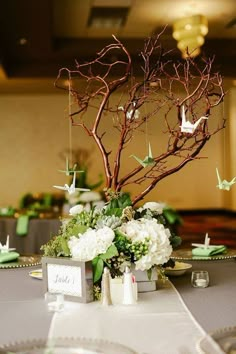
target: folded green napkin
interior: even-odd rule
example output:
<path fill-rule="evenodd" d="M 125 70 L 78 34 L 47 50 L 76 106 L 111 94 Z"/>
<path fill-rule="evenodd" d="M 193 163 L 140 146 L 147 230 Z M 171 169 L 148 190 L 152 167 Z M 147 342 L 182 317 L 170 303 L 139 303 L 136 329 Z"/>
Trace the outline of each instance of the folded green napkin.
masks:
<path fill-rule="evenodd" d="M 20 255 L 19 253 L 15 252 L 1 252 L 0 255 L 0 263 L 4 263 L 12 261 L 17 259 Z"/>
<path fill-rule="evenodd" d="M 14 216 L 15 210 L 11 207 L 3 207 L 5 208 L 0 208 L 0 216 Z"/>
<path fill-rule="evenodd" d="M 17 218 L 16 233 L 18 235 L 23 236 L 27 235 L 28 231 L 29 217 L 29 215 L 20 215 L 18 219 Z"/>
<path fill-rule="evenodd" d="M 226 246 L 222 245 L 218 245 L 214 246 L 213 245 L 206 248 L 200 247 L 192 249 L 192 254 L 195 256 L 207 257 L 212 256 L 223 253 L 227 250 Z"/>

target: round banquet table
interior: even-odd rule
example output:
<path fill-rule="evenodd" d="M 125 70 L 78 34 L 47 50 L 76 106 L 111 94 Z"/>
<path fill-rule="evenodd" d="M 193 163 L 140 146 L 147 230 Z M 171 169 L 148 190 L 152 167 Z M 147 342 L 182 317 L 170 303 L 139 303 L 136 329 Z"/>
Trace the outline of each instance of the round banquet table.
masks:
<path fill-rule="evenodd" d="M 178 291 L 187 307 L 195 318 L 205 331 L 210 332 L 223 327 L 236 326 L 236 303 L 235 299 L 236 289 L 236 264 L 235 259 L 226 259 L 228 260 L 206 261 L 188 261 L 193 267 L 180 277 L 168 277 Z M 48 312 L 44 299 L 43 284 L 42 280 L 34 279 L 29 276 L 29 270 L 40 268 L 40 266 L 11 269 L 0 269 L 0 278 L 1 282 L 0 293 L 0 344 L 7 344 L 11 342 L 35 339 L 47 338 L 53 313 Z M 191 271 L 196 269 L 207 270 L 210 276 L 210 283 L 209 287 L 202 289 L 193 288 L 191 285 Z"/>

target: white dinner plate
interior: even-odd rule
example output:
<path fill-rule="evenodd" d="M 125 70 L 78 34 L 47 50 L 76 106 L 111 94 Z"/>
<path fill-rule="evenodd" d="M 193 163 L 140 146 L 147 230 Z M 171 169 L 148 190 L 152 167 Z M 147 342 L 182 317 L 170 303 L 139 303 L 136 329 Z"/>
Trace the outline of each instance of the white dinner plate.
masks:
<path fill-rule="evenodd" d="M 43 278 L 42 269 L 37 269 L 33 270 L 29 272 L 29 276 L 33 278 L 42 280 Z"/>
<path fill-rule="evenodd" d="M 192 265 L 188 263 L 181 262 L 175 261 L 175 266 L 173 268 L 169 267 L 166 267 L 165 270 L 165 274 L 168 276 L 180 276 L 186 273 L 186 271 L 192 268 Z"/>

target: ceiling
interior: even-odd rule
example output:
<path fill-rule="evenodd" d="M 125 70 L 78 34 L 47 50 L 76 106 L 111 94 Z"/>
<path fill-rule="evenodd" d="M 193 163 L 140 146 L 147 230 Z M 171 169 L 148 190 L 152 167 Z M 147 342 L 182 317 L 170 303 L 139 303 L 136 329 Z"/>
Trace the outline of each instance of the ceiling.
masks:
<path fill-rule="evenodd" d="M 112 34 L 116 35 L 124 44 L 133 57 L 138 58 L 137 54 L 143 47 L 144 40 L 154 32 L 160 33 L 166 24 L 168 26 L 162 36 L 162 44 L 165 49 L 176 48 L 176 42 L 172 36 L 172 26 L 174 21 L 182 17 L 193 14 L 201 14 L 207 16 L 209 27 L 209 31 L 205 39 L 205 43 L 202 48 L 204 55 L 211 56 L 215 55 L 215 64 L 217 68 L 224 76 L 236 78 L 236 0 L 230 0 L 98 0 L 6 0 L 1 2 L 0 23 L 0 83 L 2 79 L 13 81 L 18 80 L 56 78 L 59 68 L 73 65 L 76 59 L 80 62 L 87 61 L 106 45 L 112 42 Z M 122 26 L 118 27 L 106 20 L 104 29 L 93 25 L 93 15 L 108 16 Z M 173 53 L 173 57 L 182 58 L 177 48 Z M 123 16 L 121 20 L 117 19 L 119 14 Z"/>

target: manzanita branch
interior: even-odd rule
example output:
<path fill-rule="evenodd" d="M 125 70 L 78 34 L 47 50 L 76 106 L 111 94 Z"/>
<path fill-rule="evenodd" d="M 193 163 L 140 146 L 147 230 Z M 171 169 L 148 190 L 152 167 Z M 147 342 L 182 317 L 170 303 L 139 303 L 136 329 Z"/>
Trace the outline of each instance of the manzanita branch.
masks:
<path fill-rule="evenodd" d="M 163 50 L 160 40 L 163 32 L 147 39 L 144 43 L 144 49 L 139 53 L 142 60 L 141 69 L 141 74 L 135 76 L 131 55 L 122 43 L 113 35 L 114 42 L 104 47 L 92 61 L 84 63 L 76 62 L 76 69 L 62 68 L 59 72 L 55 84 L 60 89 L 67 90 L 78 106 L 71 112 L 70 117 L 73 125 L 82 128 L 88 136 L 93 138 L 102 157 L 106 180 L 105 191 L 110 189 L 114 192 L 119 192 L 131 184 L 140 185 L 140 190 L 137 195 L 132 197 L 133 206 L 150 193 L 160 181 L 183 168 L 187 164 L 196 159 L 203 158 L 198 155 L 211 137 L 225 127 L 225 121 L 224 116 L 215 128 L 207 121 L 215 119 L 211 110 L 223 102 L 225 94 L 221 75 L 213 70 L 214 59 L 191 58 L 190 56 L 183 60 L 173 61 L 168 58 L 169 53 Z M 145 128 L 147 123 L 153 120 L 164 123 L 166 129 L 156 133 L 166 135 L 166 146 L 162 152 L 153 156 L 151 164 L 143 166 L 137 162 L 137 166 L 127 164 L 126 172 L 121 173 L 122 157 L 127 147 L 136 137 L 136 132 L 142 129 L 145 135 Z M 106 141 L 106 133 L 103 122 L 105 118 L 113 122 L 113 127 L 116 132 L 117 139 L 115 151 L 110 151 Z M 181 131 L 182 115 L 183 108 L 188 119 L 194 124 L 202 116 L 208 117 L 191 134 Z M 63 78 L 65 74 L 70 81 L 71 86 L 65 86 Z"/>

